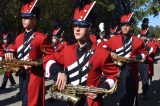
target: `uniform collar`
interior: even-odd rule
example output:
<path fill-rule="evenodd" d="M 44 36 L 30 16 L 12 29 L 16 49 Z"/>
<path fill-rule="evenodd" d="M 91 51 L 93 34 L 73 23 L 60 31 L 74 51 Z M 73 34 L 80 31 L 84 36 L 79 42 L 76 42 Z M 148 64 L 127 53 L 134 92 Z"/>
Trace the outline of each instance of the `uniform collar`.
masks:
<path fill-rule="evenodd" d="M 37 29 L 33 29 L 29 32 L 25 32 L 25 36 L 31 36 L 36 30 Z"/>
<path fill-rule="evenodd" d="M 129 42 L 130 38 L 131 40 L 131 35 L 126 35 L 128 36 L 122 35 L 123 42 L 125 43 Z"/>
<path fill-rule="evenodd" d="M 24 41 L 27 41 L 33 34 L 33 33 L 37 30 L 33 29 L 29 32 L 25 32 L 24 37 Z"/>
<path fill-rule="evenodd" d="M 78 50 L 90 50 L 93 44 L 92 43 L 89 39 L 84 46 L 80 48 L 79 44 L 78 47 L 77 45 Z"/>

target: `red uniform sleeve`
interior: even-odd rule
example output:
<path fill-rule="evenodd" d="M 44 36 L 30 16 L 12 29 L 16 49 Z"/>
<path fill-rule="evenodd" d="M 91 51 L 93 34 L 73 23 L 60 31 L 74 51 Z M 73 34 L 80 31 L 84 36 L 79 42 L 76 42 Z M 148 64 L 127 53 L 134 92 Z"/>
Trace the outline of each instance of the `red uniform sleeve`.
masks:
<path fill-rule="evenodd" d="M 64 63 L 63 58 L 64 54 L 63 56 L 64 50 L 64 49 L 60 52 L 56 52 L 54 53 L 55 59 L 58 63 L 63 65 Z"/>
<path fill-rule="evenodd" d="M 4 49 L 2 44 L 0 47 L 0 57 L 3 57 L 4 55 Z"/>
<path fill-rule="evenodd" d="M 147 61 L 150 63 L 152 63 L 154 61 L 154 57 L 156 53 L 157 49 L 155 44 L 152 42 L 151 42 L 146 46 L 149 48 Z"/>
<path fill-rule="evenodd" d="M 90 39 L 93 44 L 97 44 L 97 40 L 96 35 L 92 35 L 94 34 L 90 35 Z"/>
<path fill-rule="evenodd" d="M 47 40 L 49 40 L 48 37 L 45 37 L 42 41 L 40 47 L 43 53 L 45 54 L 43 58 L 43 65 L 45 72 L 45 77 L 49 78 L 53 78 L 53 75 L 54 77 L 57 73 L 58 75 L 58 72 L 63 72 L 63 67 L 59 64 L 56 62 L 55 53 L 53 48 L 52 47 L 52 43 Z"/>
<path fill-rule="evenodd" d="M 141 40 L 137 49 L 138 51 L 137 50 L 137 55 L 141 56 L 140 60 L 144 62 L 146 60 L 147 52 L 144 44 L 142 40 Z"/>
<path fill-rule="evenodd" d="M 60 72 L 61 72 L 65 71 L 63 70 L 63 66 L 62 66 L 56 62 L 54 55 L 48 55 L 44 57 L 43 60 L 43 64 L 45 72 L 45 77 L 50 78 L 52 78 Z"/>
<path fill-rule="evenodd" d="M 101 69 L 103 72 L 106 78 L 107 78 L 105 82 L 107 82 L 109 85 L 111 89 L 114 85 L 116 80 L 117 82 L 118 78 L 119 69 L 113 61 L 110 54 L 109 53 L 106 57 L 105 59 L 104 57 L 103 65 L 102 63 Z"/>
<path fill-rule="evenodd" d="M 13 53 L 17 51 L 17 48 L 16 43 L 15 43 L 8 45 L 8 48 L 6 50 L 6 52 L 13 52 Z"/>
<path fill-rule="evenodd" d="M 156 49 L 157 49 L 155 44 L 152 42 L 153 43 L 148 46 L 150 49 L 148 52 L 150 53 L 148 54 L 155 55 L 156 53 Z"/>
<path fill-rule="evenodd" d="M 67 48 L 67 42 L 62 42 L 64 43 L 59 44 L 56 50 L 56 52 L 61 52 L 66 46 Z"/>
<path fill-rule="evenodd" d="M 45 36 L 41 41 L 40 46 L 41 51 L 46 55 L 52 55 L 54 53 L 54 49 L 52 48 L 52 44 L 50 40 L 49 42 L 49 38 Z"/>
<path fill-rule="evenodd" d="M 105 48 L 113 50 L 110 48 L 112 48 L 111 45 L 112 45 L 112 41 L 110 40 L 108 40 L 104 42 L 103 43 L 102 47 Z"/>
<path fill-rule="evenodd" d="M 109 41 L 103 41 L 99 43 L 98 46 L 105 48 L 107 48 L 107 47 L 106 43 Z"/>

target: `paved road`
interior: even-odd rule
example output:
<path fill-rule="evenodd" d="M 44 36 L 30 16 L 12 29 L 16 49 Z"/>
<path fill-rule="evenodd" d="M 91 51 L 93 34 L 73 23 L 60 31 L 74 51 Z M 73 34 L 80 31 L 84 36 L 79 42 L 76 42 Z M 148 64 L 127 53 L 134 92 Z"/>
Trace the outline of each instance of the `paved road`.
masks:
<path fill-rule="evenodd" d="M 144 101 L 145 100 L 142 100 L 140 93 L 141 95 L 141 84 L 140 82 L 139 97 L 139 102 L 140 106 L 160 106 L 160 61 L 158 61 L 158 63 L 154 65 L 155 69 L 155 76 L 154 74 L 153 80 L 149 88 L 148 99 Z M 8 82 L 6 90 L 2 91 L 1 89 L 0 94 L 0 106 L 21 106 L 21 104 L 20 97 L 16 96 L 17 91 L 18 87 L 9 87 L 10 83 Z M 48 92 L 46 92 L 46 105 L 49 106 L 51 105 L 49 100 L 48 98 L 50 97 Z M 49 89 L 51 84 L 52 84 L 52 81 L 48 80 L 46 80 L 46 87 L 47 91 Z M 2 81 L 2 75 L 0 75 L 0 85 Z M 18 83 L 18 79 L 19 78 L 15 77 L 16 82 Z"/>

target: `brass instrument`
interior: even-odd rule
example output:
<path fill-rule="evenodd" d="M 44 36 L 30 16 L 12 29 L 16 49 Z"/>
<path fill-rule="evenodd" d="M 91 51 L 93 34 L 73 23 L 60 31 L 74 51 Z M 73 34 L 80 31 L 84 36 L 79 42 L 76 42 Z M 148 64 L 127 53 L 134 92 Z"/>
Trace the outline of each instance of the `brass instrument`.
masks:
<path fill-rule="evenodd" d="M 22 72 L 23 71 L 19 68 L 22 67 L 25 65 L 37 66 L 42 64 L 42 62 L 40 61 L 35 61 L 29 60 L 30 61 L 19 60 L 15 60 L 17 59 L 10 61 L 3 61 L 5 60 L 1 61 L 0 60 L 0 65 L 4 70 L 2 71 L 7 72 L 11 72 L 15 73 L 16 76 L 19 76 Z"/>
<path fill-rule="evenodd" d="M 80 100 L 80 95 L 84 95 L 84 93 L 88 92 L 98 94 L 102 94 L 106 95 L 108 94 L 112 94 L 116 91 L 117 87 L 117 80 L 116 83 L 114 85 L 110 90 L 102 88 L 92 87 L 77 85 L 79 86 L 74 86 L 71 84 L 67 84 L 64 90 L 60 91 L 60 89 L 59 91 L 55 83 L 54 82 L 51 88 L 51 97 L 54 99 L 63 100 L 61 101 L 66 101 L 74 105 Z"/>
<path fill-rule="evenodd" d="M 113 60 L 115 63 L 116 64 L 120 67 L 121 67 L 125 64 L 123 63 L 133 63 L 142 62 L 142 61 L 134 59 L 128 58 L 122 56 L 118 56 L 116 53 L 112 52 L 111 51 L 111 56 Z"/>

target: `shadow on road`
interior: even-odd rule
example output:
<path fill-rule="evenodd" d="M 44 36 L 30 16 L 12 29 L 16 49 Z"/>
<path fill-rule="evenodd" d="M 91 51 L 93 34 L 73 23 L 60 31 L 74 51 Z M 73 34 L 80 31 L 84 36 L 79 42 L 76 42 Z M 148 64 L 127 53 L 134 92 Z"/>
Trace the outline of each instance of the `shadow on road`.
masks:
<path fill-rule="evenodd" d="M 0 106 L 3 106 L 10 105 L 21 100 L 19 95 L 15 96 L 11 96 L 11 97 L 0 101 Z"/>
<path fill-rule="evenodd" d="M 0 94 L 3 94 L 11 92 L 17 90 L 18 87 L 11 87 L 9 88 L 5 88 L 4 90 L 0 90 Z"/>
<path fill-rule="evenodd" d="M 149 85 L 149 90 L 147 98 L 147 100 L 143 100 L 141 96 L 141 94 L 139 94 L 139 102 L 140 106 L 160 106 L 160 80 L 155 80 L 153 81 L 152 82 L 150 86 Z"/>

